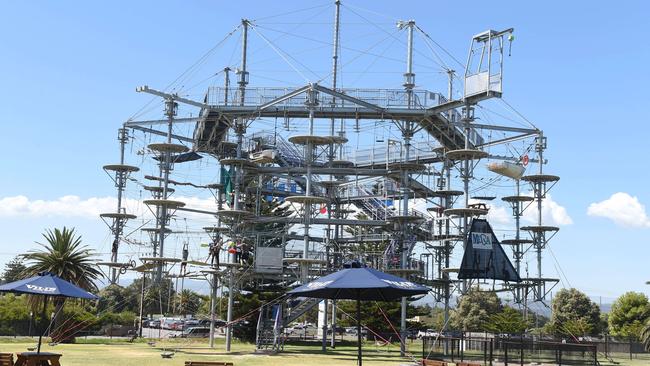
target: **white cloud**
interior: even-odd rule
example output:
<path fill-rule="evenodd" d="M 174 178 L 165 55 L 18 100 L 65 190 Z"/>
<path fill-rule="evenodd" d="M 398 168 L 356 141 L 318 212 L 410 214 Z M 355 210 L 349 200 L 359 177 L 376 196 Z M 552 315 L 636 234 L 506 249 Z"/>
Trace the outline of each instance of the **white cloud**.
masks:
<path fill-rule="evenodd" d="M 513 225 L 514 221 L 512 214 L 512 210 L 503 206 L 491 205 L 489 211 L 487 215 L 487 219 L 492 223 L 500 225 L 505 226 Z"/>
<path fill-rule="evenodd" d="M 650 219 L 647 214 L 645 206 L 639 202 L 638 198 L 623 192 L 613 193 L 608 199 L 590 204 L 587 210 L 588 216 L 603 217 L 611 220 L 616 224 L 620 226 L 633 228 L 650 227 Z"/>
<path fill-rule="evenodd" d="M 545 199 L 542 202 L 542 221 L 544 225 L 564 226 L 573 224 L 573 220 L 569 215 L 565 207 L 554 201 L 551 195 L 547 194 Z M 524 212 L 523 216 L 523 220 L 530 223 L 537 223 L 538 219 L 537 203 L 533 201 Z M 527 194 L 532 196 L 532 193 Z"/>
<path fill-rule="evenodd" d="M 83 199 L 78 196 L 70 195 L 65 196 L 52 200 L 34 200 L 22 195 L 16 196 L 0 198 L 0 217 L 27 217 L 31 218 L 46 217 L 73 217 L 94 219 L 98 219 L 100 213 L 116 212 L 117 200 L 115 197 L 94 197 Z M 186 207 L 203 210 L 216 211 L 216 205 L 213 199 L 204 199 L 196 197 L 174 197 L 173 199 L 181 201 L 186 203 Z M 125 199 L 123 204 L 127 212 L 140 216 L 151 216 L 150 212 L 139 200 L 131 199 Z M 184 213 L 184 215 L 191 215 L 191 213 Z"/>

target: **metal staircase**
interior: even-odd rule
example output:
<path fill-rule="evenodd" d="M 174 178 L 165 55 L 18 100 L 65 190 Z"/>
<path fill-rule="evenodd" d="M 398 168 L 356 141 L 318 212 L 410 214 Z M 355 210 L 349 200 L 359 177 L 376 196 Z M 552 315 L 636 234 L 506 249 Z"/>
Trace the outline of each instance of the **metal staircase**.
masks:
<path fill-rule="evenodd" d="M 256 349 L 261 350 L 269 350 L 275 352 L 281 351 L 284 345 L 284 328 L 314 307 L 322 300 L 314 298 L 300 298 L 296 299 L 286 296 L 278 300 L 262 306 L 258 319 L 256 337 Z"/>

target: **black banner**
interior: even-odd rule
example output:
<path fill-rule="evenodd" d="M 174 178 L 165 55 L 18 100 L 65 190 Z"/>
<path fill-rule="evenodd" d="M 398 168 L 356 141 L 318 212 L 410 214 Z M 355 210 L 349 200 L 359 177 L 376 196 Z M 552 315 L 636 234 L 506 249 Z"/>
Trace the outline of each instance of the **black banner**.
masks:
<path fill-rule="evenodd" d="M 490 225 L 485 219 L 473 219 L 470 230 L 468 234 L 467 243 L 458 276 L 458 279 L 486 279 L 501 280 L 515 282 L 521 282 L 521 279 L 501 246 Z"/>

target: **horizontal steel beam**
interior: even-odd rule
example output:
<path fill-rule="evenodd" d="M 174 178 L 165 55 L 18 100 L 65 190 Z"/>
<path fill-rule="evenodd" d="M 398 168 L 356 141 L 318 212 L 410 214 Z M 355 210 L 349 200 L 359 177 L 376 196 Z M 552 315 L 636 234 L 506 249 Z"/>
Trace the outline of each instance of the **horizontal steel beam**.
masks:
<path fill-rule="evenodd" d="M 377 110 L 373 108 L 361 107 L 334 107 L 321 105 L 314 108 L 314 117 L 323 119 L 336 118 L 359 119 L 377 119 L 386 118 L 398 120 L 420 120 L 430 115 L 426 110 L 420 109 L 396 108 L 388 108 Z M 260 110 L 257 106 L 220 106 L 212 105 L 210 108 L 211 112 L 219 112 L 232 117 L 246 117 L 250 118 L 254 117 L 305 118 L 309 118 L 309 111 L 306 107 L 294 106 L 285 106 L 277 105 Z"/>
<path fill-rule="evenodd" d="M 370 169 L 348 168 L 311 167 L 311 174 L 334 175 L 349 175 L 356 176 L 354 175 L 365 176 L 385 176 L 390 172 L 384 169 Z M 290 175 L 303 175 L 307 173 L 307 167 L 259 167 L 254 170 L 254 172 L 264 174 L 275 174 L 282 173 Z"/>
<path fill-rule="evenodd" d="M 166 119 L 160 119 L 158 120 L 136 121 L 128 121 L 124 123 L 124 127 L 143 126 L 148 126 L 164 124 L 168 124 L 170 120 Z M 174 124 L 179 123 L 192 123 L 199 122 L 202 118 L 193 117 L 191 118 L 174 118 L 173 121 Z"/>
<path fill-rule="evenodd" d="M 141 131 L 161 136 L 167 136 L 168 134 L 169 133 L 163 131 L 157 130 L 150 128 L 135 125 L 133 126 L 126 126 L 132 129 Z M 194 143 L 195 139 L 173 134 L 172 133 L 172 138 L 181 141 L 185 142 Z"/>
<path fill-rule="evenodd" d="M 476 129 L 485 129 L 498 131 L 513 132 L 517 133 L 538 134 L 541 132 L 539 129 L 525 128 L 505 126 L 494 125 L 474 123 L 472 122 L 470 125 L 471 128 Z M 462 122 L 450 122 L 450 124 L 459 127 L 464 128 L 465 124 Z"/>

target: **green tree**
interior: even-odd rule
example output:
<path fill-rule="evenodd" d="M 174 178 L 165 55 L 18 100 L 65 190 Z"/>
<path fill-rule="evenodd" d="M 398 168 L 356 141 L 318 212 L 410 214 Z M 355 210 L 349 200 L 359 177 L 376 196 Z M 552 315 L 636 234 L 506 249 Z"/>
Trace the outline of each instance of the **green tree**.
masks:
<path fill-rule="evenodd" d="M 7 283 L 19 280 L 23 278 L 24 273 L 26 266 L 25 268 L 23 257 L 17 256 L 9 262 L 5 264 L 5 268 L 3 273 L 1 279 L 4 283 Z"/>
<path fill-rule="evenodd" d="M 521 312 L 509 306 L 505 306 L 501 312 L 491 315 L 484 326 L 484 330 L 494 333 L 501 334 L 523 334 L 531 325 L 529 321 L 525 320 Z"/>
<path fill-rule="evenodd" d="M 169 314 L 173 310 L 171 306 L 176 294 L 173 282 L 169 279 L 163 279 L 158 282 L 154 282 L 151 278 L 147 278 L 146 283 L 145 290 L 143 314 Z M 126 287 L 124 296 L 127 305 L 124 309 L 135 313 L 139 313 L 142 285 L 142 278 L 137 278 L 130 285 Z"/>
<path fill-rule="evenodd" d="M 619 297 L 613 304 L 608 316 L 609 331 L 614 336 L 629 338 L 639 339 L 643 327 L 650 317 L 650 304 L 646 295 L 641 293 L 631 292 L 627 292 Z"/>
<path fill-rule="evenodd" d="M 106 312 L 121 312 L 126 310 L 129 303 L 128 298 L 129 298 L 127 289 L 116 284 L 111 284 L 99 291 L 98 296 L 100 297 L 97 310 L 101 313 Z"/>
<path fill-rule="evenodd" d="M 94 252 L 82 244 L 81 236 L 76 234 L 74 229 L 65 228 L 61 229 L 47 230 L 43 235 L 46 241 L 44 244 L 38 243 L 42 249 L 31 251 L 21 257 L 28 263 L 24 272 L 25 277 L 34 276 L 41 272 L 49 272 L 90 292 L 96 292 L 98 288 L 94 282 L 103 277 L 93 262 Z M 60 297 L 54 299 L 55 309 L 54 327 L 58 327 L 65 299 Z M 33 305 L 43 299 L 34 297 Z"/>
<path fill-rule="evenodd" d="M 485 326 L 493 315 L 500 313 L 502 309 L 502 304 L 495 292 L 487 291 L 482 291 L 478 289 L 470 289 L 467 293 L 461 296 L 456 309 L 452 312 L 450 321 L 452 328 L 467 331 L 486 331 Z"/>
<path fill-rule="evenodd" d="M 176 303 L 177 309 L 177 313 L 185 315 L 194 314 L 200 309 L 202 300 L 200 295 L 194 291 L 187 289 L 185 289 L 178 294 L 177 295 Z"/>
<path fill-rule="evenodd" d="M 394 334 L 394 329 L 399 331 L 401 305 L 399 301 L 384 302 L 368 301 L 362 301 L 360 304 L 362 317 L 360 322 L 374 332 L 388 334 Z M 338 309 L 337 314 L 339 318 L 336 324 L 345 327 L 356 327 L 356 301 L 341 300 L 337 302 Z M 417 307 L 408 304 L 407 311 L 408 316 L 411 317 L 418 315 L 429 315 L 431 311 L 427 308 Z M 408 322 L 407 327 L 420 327 L 423 325 L 413 322 Z M 372 340 L 373 335 L 370 331 L 368 335 Z M 397 340 L 397 335 L 392 335 L 393 340 Z M 390 323 L 385 319 L 389 319 Z"/>
<path fill-rule="evenodd" d="M 554 298 L 551 306 L 552 310 L 552 314 L 548 329 L 559 335 L 564 335 L 576 337 L 581 335 L 596 334 L 600 333 L 601 328 L 600 311 L 598 305 L 589 299 L 587 295 L 573 288 L 571 289 L 563 289 L 558 292 Z"/>
<path fill-rule="evenodd" d="M 650 352 L 650 320 L 648 320 L 643 328 L 642 327 L 640 338 L 644 345 L 645 350 L 649 352 Z"/>

